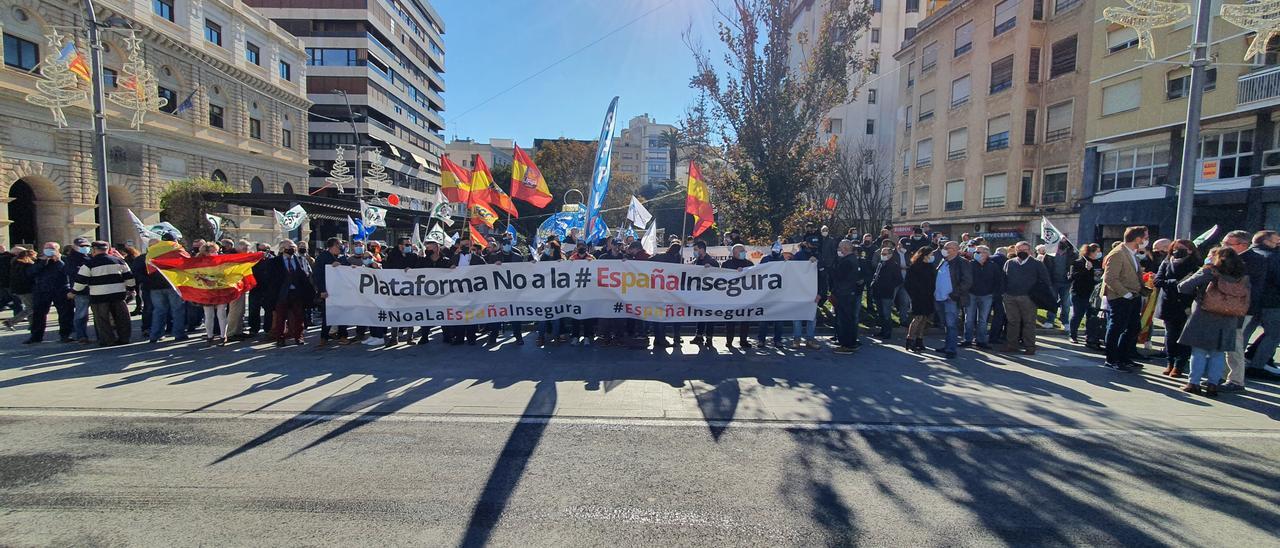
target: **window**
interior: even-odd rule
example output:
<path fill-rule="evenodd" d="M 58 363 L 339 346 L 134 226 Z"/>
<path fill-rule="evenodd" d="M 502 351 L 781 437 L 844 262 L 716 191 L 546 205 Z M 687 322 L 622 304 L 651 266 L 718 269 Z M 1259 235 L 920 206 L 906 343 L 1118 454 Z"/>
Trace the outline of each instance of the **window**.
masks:
<path fill-rule="evenodd" d="M 1253 166 L 1253 157 L 1254 129 L 1243 129 L 1202 136 L 1201 158 L 1204 166 L 1216 162 L 1217 174 L 1216 179 L 1225 179 L 1250 176 L 1254 173 Z M 1205 179 L 1212 178 L 1201 176 Z"/>
<path fill-rule="evenodd" d="M 1054 14 L 1056 15 L 1062 13 L 1080 5 L 1082 0 L 1054 0 Z"/>
<path fill-rule="evenodd" d="M 1042 194 L 1041 203 L 1045 204 L 1060 203 L 1066 201 L 1066 192 L 1068 177 L 1068 171 L 1066 167 L 1044 169 L 1042 176 Z"/>
<path fill-rule="evenodd" d="M 1137 33 L 1134 29 L 1127 27 L 1121 27 L 1107 33 L 1107 41 L 1108 53 L 1114 53 L 1137 46 L 1138 42 L 1138 37 Z"/>
<path fill-rule="evenodd" d="M 948 135 L 948 151 L 947 160 L 958 160 L 967 157 L 967 127 L 962 127 L 950 131 Z"/>
<path fill-rule="evenodd" d="M 920 96 L 919 113 L 918 120 L 923 121 L 932 118 L 935 110 L 935 93 L 933 90 L 926 92 Z"/>
<path fill-rule="evenodd" d="M 867 93 L 867 98 L 868 104 L 877 104 L 877 90 L 874 88 L 870 88 Z"/>
<path fill-rule="evenodd" d="M 1137 109 L 1140 105 L 1141 79 L 1136 79 L 1102 88 L 1102 115 L 1104 116 Z"/>
<path fill-rule="evenodd" d="M 865 135 L 875 135 L 875 119 L 866 119 Z"/>
<path fill-rule="evenodd" d="M 913 213 L 920 214 L 929 212 L 929 204 L 928 187 L 917 187 L 914 192 L 914 202 Z"/>
<path fill-rule="evenodd" d="M 210 179 L 220 182 L 227 182 L 227 176 L 220 170 L 216 169 L 210 174 Z"/>
<path fill-rule="evenodd" d="M 1185 69 L 1181 71 L 1181 76 L 1171 77 L 1167 82 L 1167 86 L 1166 99 L 1173 100 L 1188 96 L 1190 91 L 1190 75 L 1189 71 Z M 1209 91 L 1216 88 L 1217 72 L 1217 68 L 1210 68 L 1206 70 L 1206 80 L 1204 90 Z"/>
<path fill-rule="evenodd" d="M 974 22 L 971 20 L 957 27 L 954 32 L 955 38 L 955 42 L 953 56 L 959 56 L 971 50 L 974 26 Z"/>
<path fill-rule="evenodd" d="M 984 177 L 983 193 L 983 208 L 1002 207 L 1006 204 L 1007 182 L 1007 173 L 1000 173 L 998 174 L 988 175 Z"/>
<path fill-rule="evenodd" d="M 963 209 L 964 180 L 954 180 L 946 182 L 945 189 L 945 196 L 944 211 L 957 211 Z"/>
<path fill-rule="evenodd" d="M 261 178 L 254 176 L 251 181 L 250 188 L 250 194 L 260 194 L 265 193 L 265 188 Z M 261 209 L 250 209 L 250 215 L 266 215 L 265 210 Z"/>
<path fill-rule="evenodd" d="M 4 53 L 4 61 L 6 66 L 25 71 L 33 71 L 39 63 L 39 49 L 36 43 L 5 33 L 3 37 Z"/>
<path fill-rule="evenodd" d="M 210 127 L 224 128 L 224 107 L 214 104 L 209 104 L 209 114 L 208 119 Z"/>
<path fill-rule="evenodd" d="M 1024 144 L 1028 145 L 1032 145 L 1036 143 L 1036 138 L 1037 132 L 1036 128 L 1038 115 L 1037 109 L 1029 109 L 1025 111 L 1024 130 Z"/>
<path fill-rule="evenodd" d="M 930 165 L 932 160 L 933 143 L 931 138 L 927 138 L 917 142 L 916 153 L 916 166 L 919 167 Z"/>
<path fill-rule="evenodd" d="M 991 76 L 989 93 L 994 94 L 1008 89 L 1012 87 L 1013 70 L 1014 55 L 1010 55 L 991 64 Z"/>
<path fill-rule="evenodd" d="M 171 22 L 175 22 L 174 11 L 174 5 L 173 0 L 153 0 L 152 3 L 153 13 L 166 19 Z"/>
<path fill-rule="evenodd" d="M 870 31 L 870 42 L 874 44 L 880 43 L 881 31 L 879 28 L 872 28 Z"/>
<path fill-rule="evenodd" d="M 898 204 L 900 213 L 904 215 L 907 211 L 907 191 L 901 191 L 899 194 L 899 199 Z"/>
<path fill-rule="evenodd" d="M 918 31 L 918 27 L 907 27 L 904 31 L 904 40 L 910 40 L 915 37 Z"/>
<path fill-rule="evenodd" d="M 910 161 L 910 151 L 908 145 L 908 150 L 905 150 L 902 155 L 902 170 L 904 174 L 908 173 L 909 169 Z"/>
<path fill-rule="evenodd" d="M 246 60 L 256 65 L 260 65 L 260 50 L 258 46 L 250 42 L 246 42 Z"/>
<path fill-rule="evenodd" d="M 204 34 L 207 41 L 219 46 L 222 46 L 222 29 L 219 24 L 210 20 L 206 19 L 204 26 Z"/>
<path fill-rule="evenodd" d="M 1045 142 L 1052 142 L 1064 139 L 1070 138 L 1072 131 L 1074 104 L 1072 100 L 1050 106 L 1047 110 L 1047 116 Z"/>
<path fill-rule="evenodd" d="M 838 118 L 831 118 L 827 120 L 827 132 L 833 134 L 841 134 L 843 128 L 842 119 Z"/>
<path fill-rule="evenodd" d="M 286 81 L 292 81 L 291 66 L 288 62 L 280 61 L 278 69 L 280 78 Z"/>
<path fill-rule="evenodd" d="M 868 69 L 869 73 L 874 74 L 878 74 L 879 70 L 879 58 L 874 58 L 869 61 L 868 65 Z"/>
<path fill-rule="evenodd" d="M 990 119 L 988 123 L 987 144 L 987 150 L 991 151 L 1009 148 L 1010 120 L 1010 115 L 1004 114 Z"/>
<path fill-rule="evenodd" d="M 921 75 L 935 67 L 938 59 L 938 51 L 939 47 L 937 41 L 924 46 L 921 56 Z"/>
<path fill-rule="evenodd" d="M 173 90 L 162 86 L 158 86 L 158 96 L 165 99 L 167 103 L 158 110 L 170 114 L 177 115 L 178 102 L 176 92 Z"/>
<path fill-rule="evenodd" d="M 971 79 L 969 75 L 965 75 L 953 81 L 951 88 L 951 107 L 954 108 L 964 104 L 969 100 L 971 89 Z"/>
<path fill-rule="evenodd" d="M 914 62 L 909 62 L 906 73 L 907 81 L 906 86 L 909 88 L 913 86 L 915 81 L 914 79 L 915 71 L 915 66 Z"/>
<path fill-rule="evenodd" d="M 114 88 L 118 87 L 118 73 L 116 70 L 108 68 L 102 68 L 104 85 L 109 88 Z"/>
<path fill-rule="evenodd" d="M 1170 150 L 1167 142 L 1148 145 L 1143 145 L 1104 152 L 1100 153 L 1101 165 L 1098 191 L 1104 191 L 1161 185 L 1169 185 L 1169 176 Z"/>
<path fill-rule="evenodd" d="M 1020 189 L 1020 195 L 1019 206 L 1032 206 L 1033 186 L 1033 180 L 1034 172 L 1030 170 L 1023 170 L 1022 175 Z"/>
<path fill-rule="evenodd" d="M 281 146 L 284 148 L 292 148 L 292 134 L 291 130 L 287 129 L 282 129 L 281 138 Z"/>
<path fill-rule="evenodd" d="M 1052 79 L 1065 74 L 1073 73 L 1076 67 L 1077 47 L 1077 36 L 1073 35 L 1069 37 L 1054 43 L 1051 47 L 1051 61 L 1049 78 Z"/>
<path fill-rule="evenodd" d="M 1033 84 L 1039 82 L 1041 69 L 1040 70 L 1041 60 L 1041 49 L 1033 47 L 1029 51 L 1029 61 L 1028 82 Z"/>
<path fill-rule="evenodd" d="M 905 13 L 918 13 L 919 11 L 920 0 L 906 0 Z"/>
<path fill-rule="evenodd" d="M 1021 0 L 1002 0 L 995 5 L 994 10 L 994 23 L 993 36 L 997 36 L 1012 29 L 1016 26 L 1016 10 Z"/>
<path fill-rule="evenodd" d="M 909 105 L 905 107 L 905 127 L 909 130 L 912 126 L 913 121 L 912 112 L 912 106 Z"/>
<path fill-rule="evenodd" d="M 251 117 L 249 120 L 249 135 L 251 138 L 261 140 L 262 138 L 261 123 L 260 119 Z"/>
<path fill-rule="evenodd" d="M 360 57 L 361 50 L 349 48 L 306 48 L 307 61 L 306 64 L 310 66 L 357 66 L 366 64 L 366 60 Z"/>
<path fill-rule="evenodd" d="M 1033 0 L 1033 8 L 1032 19 L 1035 21 L 1044 21 L 1044 0 Z"/>

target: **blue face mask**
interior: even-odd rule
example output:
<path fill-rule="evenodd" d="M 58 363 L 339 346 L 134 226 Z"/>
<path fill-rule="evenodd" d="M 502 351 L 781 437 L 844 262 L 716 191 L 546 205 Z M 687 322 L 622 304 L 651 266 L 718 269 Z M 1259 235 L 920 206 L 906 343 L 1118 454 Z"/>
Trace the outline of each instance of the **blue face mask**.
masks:
<path fill-rule="evenodd" d="M 372 258 L 364 258 L 362 263 L 366 266 L 370 266 L 374 263 L 374 259 Z"/>
<path fill-rule="evenodd" d="M 88 255 L 91 251 L 91 248 L 87 246 L 83 246 L 78 248 L 78 250 L 80 253 Z"/>
<path fill-rule="evenodd" d="M 56 255 L 57 251 L 54 249 L 51 249 L 47 248 L 43 250 L 43 253 L 45 257 L 52 257 Z"/>
<path fill-rule="evenodd" d="M 1211 265 L 1212 263 L 1212 257 L 1208 257 L 1204 260 L 1204 264 L 1207 265 Z"/>
<path fill-rule="evenodd" d="M 506 252 L 510 252 L 512 249 L 512 245 L 510 244 L 503 244 L 502 249 Z"/>
<path fill-rule="evenodd" d="M 362 255 L 364 252 L 364 248 L 360 246 L 357 246 L 353 248 L 353 254 L 358 255 Z"/>

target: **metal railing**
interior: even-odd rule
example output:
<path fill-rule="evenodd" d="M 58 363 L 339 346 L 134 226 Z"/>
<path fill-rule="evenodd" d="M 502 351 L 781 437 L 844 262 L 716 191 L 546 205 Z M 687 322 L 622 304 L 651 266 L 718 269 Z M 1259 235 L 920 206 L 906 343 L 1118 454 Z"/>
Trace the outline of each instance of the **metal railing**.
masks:
<path fill-rule="evenodd" d="M 951 108 L 956 108 L 965 104 L 969 101 L 969 96 L 965 96 L 960 98 L 954 99 L 951 103 Z"/>
<path fill-rule="evenodd" d="M 947 158 L 949 160 L 959 160 L 963 159 L 967 157 L 967 150 L 958 150 L 954 151 L 949 151 Z"/>
<path fill-rule="evenodd" d="M 1002 132 L 988 137 L 987 142 L 987 151 L 994 151 L 1009 148 L 1009 132 Z"/>
<path fill-rule="evenodd" d="M 1006 203 L 1006 197 L 1002 196 L 997 197 L 991 197 L 983 199 L 983 208 L 1003 207 Z"/>
<path fill-rule="evenodd" d="M 1072 133 L 1072 128 L 1062 128 L 1057 130 L 1047 131 L 1045 138 L 1045 142 L 1047 143 L 1069 138 Z"/>
<path fill-rule="evenodd" d="M 1280 66 L 1269 68 L 1245 74 L 1239 77 L 1237 87 L 1237 101 L 1238 105 L 1280 97 Z"/>
<path fill-rule="evenodd" d="M 913 208 L 913 213 L 918 214 L 928 213 L 929 207 L 926 203 L 926 205 L 915 205 Z"/>
<path fill-rule="evenodd" d="M 963 201 L 957 201 L 955 202 L 946 202 L 944 208 L 945 211 L 958 211 L 963 209 Z"/>

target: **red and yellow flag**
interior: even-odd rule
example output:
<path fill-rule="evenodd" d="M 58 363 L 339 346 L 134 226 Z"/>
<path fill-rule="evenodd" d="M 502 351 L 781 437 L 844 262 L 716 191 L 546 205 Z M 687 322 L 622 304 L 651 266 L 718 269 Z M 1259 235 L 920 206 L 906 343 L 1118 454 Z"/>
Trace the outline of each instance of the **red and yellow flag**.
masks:
<path fill-rule="evenodd" d="M 715 224 L 714 213 L 710 200 L 710 192 L 696 164 L 690 161 L 688 176 L 688 192 L 686 200 L 686 213 L 693 215 L 696 222 L 692 235 L 696 237 Z"/>
<path fill-rule="evenodd" d="M 478 246 L 481 248 L 487 248 L 487 240 L 477 229 L 474 223 L 469 227 L 470 237 L 474 245 Z"/>
<path fill-rule="evenodd" d="M 448 156 L 443 156 L 442 161 L 442 176 L 441 189 L 448 201 L 459 203 L 466 203 L 470 201 L 470 182 L 472 178 L 471 174 L 450 160 Z"/>
<path fill-rule="evenodd" d="M 69 70 L 79 76 L 87 82 L 91 82 L 91 71 L 90 66 L 84 55 L 80 53 L 73 42 L 68 42 L 63 47 L 60 53 L 59 61 L 66 62 Z"/>
<path fill-rule="evenodd" d="M 553 200 L 547 183 L 529 155 L 516 145 L 513 156 L 511 190 L 511 197 L 525 201 L 539 208 L 545 207 Z"/>
<path fill-rule="evenodd" d="M 494 183 L 491 172 L 481 156 L 476 154 L 474 163 L 475 167 L 472 172 L 472 201 L 478 203 L 487 203 L 510 214 L 514 217 L 518 217 L 518 213 L 510 196 Z"/>
<path fill-rule="evenodd" d="M 499 217 L 488 204 L 473 201 L 470 207 L 470 221 L 471 225 L 476 226 L 482 224 L 492 228 Z"/>
<path fill-rule="evenodd" d="M 150 262 L 158 258 L 187 258 L 191 257 L 181 245 L 174 241 L 154 240 L 148 247 L 146 252 L 147 268 L 149 275 L 158 271 Z"/>
<path fill-rule="evenodd" d="M 169 252 L 152 260 L 148 249 L 149 260 L 174 287 L 185 301 L 203 305 L 214 305 L 229 304 L 257 285 L 251 268 L 264 257 L 261 252 L 205 256 L 186 257 Z"/>

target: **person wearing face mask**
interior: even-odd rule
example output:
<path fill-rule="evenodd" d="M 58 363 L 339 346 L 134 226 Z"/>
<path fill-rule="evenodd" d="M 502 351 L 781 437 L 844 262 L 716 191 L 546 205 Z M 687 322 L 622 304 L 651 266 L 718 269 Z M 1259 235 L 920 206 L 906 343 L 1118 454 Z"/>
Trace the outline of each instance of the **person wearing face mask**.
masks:
<path fill-rule="evenodd" d="M 695 327 L 695 337 L 690 341 L 695 345 L 713 348 L 713 341 L 714 323 L 708 322 L 698 322 Z M 693 246 L 695 257 L 692 264 L 707 267 L 720 267 L 720 263 L 707 252 L 707 246 L 705 241 L 700 239 L 695 241 Z"/>
<path fill-rule="evenodd" d="M 1085 323 L 1085 345 L 1090 348 L 1098 349 L 1102 348 L 1103 331 L 1098 307 L 1093 303 L 1098 283 L 1102 280 L 1103 273 L 1102 262 L 1103 256 L 1100 245 L 1093 243 L 1085 246 L 1078 259 L 1073 262 L 1068 274 L 1070 280 L 1071 314 L 1066 327 L 1073 343 L 1080 344 L 1078 332 L 1081 322 Z"/>
<path fill-rule="evenodd" d="M 807 347 L 811 349 L 817 349 L 822 348 L 816 337 L 817 311 L 812 320 L 792 321 L 792 348 Z M 817 263 L 818 259 L 812 254 L 807 241 L 803 240 L 797 244 L 797 250 L 792 256 L 790 260 L 797 261 L 806 261 Z M 821 302 L 822 297 L 815 294 L 814 299 L 816 303 Z M 822 284 L 821 279 L 819 279 L 819 288 Z"/>
<path fill-rule="evenodd" d="M 267 270 L 267 289 L 274 299 L 273 321 L 271 335 L 279 348 L 291 344 L 304 345 L 303 333 L 304 311 L 315 300 L 316 290 L 311 278 L 311 268 L 308 262 L 298 254 L 298 246 L 293 240 L 285 239 L 279 245 L 279 255 L 270 261 Z"/>
<path fill-rule="evenodd" d="M 263 259 L 252 266 L 252 272 L 258 283 L 248 294 L 248 331 L 247 338 L 252 338 L 257 336 L 261 333 L 269 335 L 273 323 L 274 303 L 275 295 L 266 291 L 263 281 L 267 277 L 271 262 L 275 255 L 268 243 L 258 242 L 255 246 L 255 251 L 263 253 Z M 152 297 L 154 302 L 157 294 L 153 293 Z"/>
<path fill-rule="evenodd" d="M 655 322 L 653 326 L 654 334 L 653 348 L 657 349 L 670 347 L 679 348 L 682 343 L 681 334 L 681 324 L 676 322 Z M 654 262 L 673 264 L 683 264 L 683 249 L 678 237 L 673 237 L 669 246 L 666 251 L 651 258 Z M 668 332 L 672 335 L 669 340 L 666 336 Z"/>
<path fill-rule="evenodd" d="M 1058 300 L 1058 305 L 1047 311 L 1046 321 L 1041 327 L 1054 328 L 1054 317 L 1057 316 L 1058 320 L 1065 328 L 1069 320 L 1071 307 L 1070 294 L 1070 281 L 1069 272 L 1072 264 L 1076 261 L 1077 253 L 1074 245 L 1068 240 L 1064 238 L 1056 244 L 1056 251 L 1054 255 L 1044 257 L 1043 261 L 1050 276 L 1051 286 Z"/>
<path fill-rule="evenodd" d="M 936 302 L 935 307 L 941 314 L 945 331 L 944 346 L 938 350 L 942 351 L 947 359 L 955 358 L 957 354 L 957 345 L 959 336 L 958 323 L 959 310 L 967 306 L 969 299 L 969 291 L 973 282 L 971 266 L 969 261 L 960 256 L 960 247 L 956 241 L 947 241 L 940 250 L 941 258 L 937 265 L 934 298 Z"/>
<path fill-rule="evenodd" d="M 1148 259 L 1143 265 L 1145 271 L 1153 274 L 1157 272 L 1161 264 L 1169 257 L 1173 241 L 1166 238 L 1161 238 L 1152 243 L 1151 250 L 1149 254 Z"/>
<path fill-rule="evenodd" d="M 937 277 L 934 263 L 935 258 L 930 247 L 920 247 L 912 256 L 904 281 L 904 286 L 910 295 L 911 301 L 911 320 L 907 331 L 905 348 L 912 352 L 924 352 L 923 336 L 935 313 L 935 301 L 933 297 Z"/>
<path fill-rule="evenodd" d="M 1271 254 L 1265 245 L 1268 239 L 1267 231 L 1260 231 L 1252 237 L 1245 231 L 1237 230 L 1229 233 L 1223 239 L 1223 245 L 1232 249 L 1243 263 L 1247 275 L 1251 281 L 1249 309 L 1236 330 L 1236 340 L 1233 348 L 1226 353 L 1226 382 L 1222 383 L 1221 390 L 1225 392 L 1244 391 L 1248 362 L 1244 346 L 1257 326 L 1257 321 L 1261 319 L 1261 310 L 1268 286 L 1267 276 Z M 1270 357 L 1265 355 L 1260 358 L 1263 364 Z"/>
<path fill-rule="evenodd" d="M 1005 353 L 1018 351 L 1017 343 L 1021 340 L 1022 350 L 1025 354 L 1032 355 L 1036 350 L 1036 326 L 1037 306 L 1030 296 L 1033 289 L 1037 284 L 1042 284 L 1046 287 L 1051 287 L 1048 273 L 1043 263 L 1034 259 L 1031 255 L 1030 243 L 1022 240 L 1015 245 L 1015 256 L 1006 261 L 1004 266 L 1005 280 L 1003 298 L 1007 319 L 1007 340 L 1004 347 Z"/>
<path fill-rule="evenodd" d="M 990 349 L 988 326 L 994 295 L 998 293 L 1003 280 L 1003 273 L 1000 266 L 991 260 L 989 248 L 983 244 L 973 247 L 972 260 L 969 264 L 972 272 L 972 284 L 969 290 L 968 301 L 965 308 L 964 339 L 960 346 L 965 347 L 974 345 L 983 349 Z"/>
<path fill-rule="evenodd" d="M 73 341 L 74 300 L 66 298 L 71 284 L 65 272 L 64 260 L 59 250 L 61 246 L 56 242 L 47 242 L 43 247 L 40 255 L 28 271 L 33 285 L 33 299 L 32 314 L 29 320 L 29 336 L 23 344 L 34 344 L 42 342 L 46 329 L 48 313 L 51 307 L 57 311 L 60 339 L 65 343 Z"/>
<path fill-rule="evenodd" d="M 596 318 L 587 318 L 583 319 L 570 319 L 570 346 L 591 346 L 594 342 L 597 323 Z M 580 241 L 575 244 L 574 251 L 568 256 L 567 261 L 595 261 L 595 256 L 591 254 L 586 241 Z"/>
<path fill-rule="evenodd" d="M 1248 350 L 1250 367 L 1256 372 L 1280 376 L 1280 369 L 1269 363 L 1276 349 L 1280 344 L 1280 233 L 1268 229 L 1253 234 L 1253 245 L 1248 253 L 1260 255 L 1267 260 L 1265 273 L 1259 274 L 1263 277 L 1254 284 L 1262 286 L 1258 295 L 1259 307 L 1254 316 L 1250 326 L 1247 325 L 1241 341 L 1251 339 L 1253 330 L 1260 326 L 1263 330 L 1263 334 Z"/>
<path fill-rule="evenodd" d="M 748 339 L 751 322 L 745 321 L 725 322 L 726 340 L 726 347 L 732 347 L 735 336 L 739 339 L 741 348 L 748 349 L 752 347 Z M 741 244 L 734 244 L 731 249 L 731 257 L 720 265 L 721 268 L 736 270 L 740 272 L 755 265 L 747 257 L 746 247 Z"/>
<path fill-rule="evenodd" d="M 35 264 L 36 252 L 19 246 L 11 250 L 12 257 L 9 264 L 4 267 L 8 282 L 4 288 L 10 296 L 19 300 L 20 305 L 14 315 L 14 316 L 4 321 L 4 326 L 12 331 L 15 325 L 29 318 L 32 312 L 34 302 L 33 291 L 34 285 L 31 273 Z"/>
<path fill-rule="evenodd" d="M 773 345 L 778 348 L 783 347 L 782 336 L 783 330 L 786 322 L 779 321 L 771 322 L 763 321 L 758 323 L 759 327 L 758 334 L 758 343 L 762 348 L 768 345 L 769 340 L 767 331 L 771 328 L 773 332 L 772 337 Z M 782 261 L 786 260 L 782 253 L 782 249 L 781 236 L 775 240 L 770 250 L 770 253 L 761 259 L 761 264 Z"/>
<path fill-rule="evenodd" d="M 850 240 L 843 240 L 838 244 L 837 259 L 831 270 L 831 291 L 836 319 L 836 353 L 845 354 L 851 353 L 861 346 L 858 330 L 865 272 L 854 242 Z"/>
<path fill-rule="evenodd" d="M 326 280 L 327 266 L 350 266 L 350 262 L 345 252 L 346 246 L 342 239 L 337 237 L 331 237 L 326 240 L 325 249 L 320 252 L 316 260 L 316 265 L 312 272 L 312 281 L 322 301 L 328 298 Z M 331 333 L 323 301 L 320 305 L 320 316 L 321 320 L 320 333 L 320 348 L 326 346 L 332 341 L 338 344 L 349 344 L 348 336 L 349 332 L 347 326 L 339 326 Z"/>
<path fill-rule="evenodd" d="M 1105 367 L 1119 370 L 1128 371 L 1141 366 L 1132 360 L 1139 327 L 1141 297 L 1145 287 L 1142 280 L 1139 251 L 1145 248 L 1148 238 L 1148 232 L 1146 226 L 1133 226 L 1125 230 L 1122 244 L 1112 249 L 1103 260 L 1103 293 L 1110 311 L 1105 338 Z"/>
<path fill-rule="evenodd" d="M 90 301 L 87 292 L 73 292 L 74 312 L 74 337 L 80 344 L 88 344 L 90 340 L 88 334 L 88 324 Z M 88 260 L 91 252 L 90 241 L 84 237 L 79 237 L 74 239 L 71 249 L 66 253 L 63 263 L 64 272 L 69 280 L 73 280 L 83 264 Z"/>
<path fill-rule="evenodd" d="M 1164 323 L 1166 337 L 1165 346 L 1167 357 L 1167 366 L 1162 375 L 1178 378 L 1188 370 L 1191 353 L 1190 347 L 1180 344 L 1178 340 L 1189 317 L 1194 298 L 1179 291 L 1178 284 L 1201 268 L 1203 262 L 1194 243 L 1188 240 L 1179 240 L 1170 244 L 1172 253 L 1158 268 L 1154 283 L 1155 288 L 1159 293 L 1159 317 Z"/>
<path fill-rule="evenodd" d="M 625 337 L 624 330 L 627 320 L 623 318 L 599 318 L 596 322 L 599 338 L 599 343 L 603 346 L 621 346 L 625 344 Z M 626 258 L 621 249 L 622 243 L 620 239 L 615 238 L 606 240 L 603 250 L 595 256 L 597 260 L 606 261 L 619 261 Z M 726 240 L 730 237 L 726 234 Z"/>
<path fill-rule="evenodd" d="M 487 260 L 489 263 L 498 265 L 524 262 L 524 257 L 516 250 L 509 234 L 504 234 L 501 244 Z M 524 343 L 521 323 L 513 321 L 488 324 L 488 336 L 487 345 L 492 346 L 497 345 L 497 340 L 504 328 L 510 329 L 515 345 L 523 345 Z"/>
<path fill-rule="evenodd" d="M 999 281 L 992 295 L 992 309 L 990 326 L 988 332 L 988 341 L 989 345 L 1004 344 L 1006 339 L 1007 317 L 1004 307 L 1003 294 L 1005 285 L 1004 266 L 1011 255 L 1008 248 L 1001 246 L 994 249 L 990 255 L 989 260 L 999 273 Z"/>
<path fill-rule="evenodd" d="M 477 248 L 472 245 L 472 240 L 465 235 L 458 241 L 457 251 L 454 257 L 452 268 L 466 268 L 487 264 Z M 473 345 L 477 343 L 478 330 L 476 324 L 458 325 L 448 326 L 443 329 L 445 343 L 453 345 L 461 345 L 464 341 L 468 345 Z"/>
<path fill-rule="evenodd" d="M 896 253 L 892 247 L 882 247 L 879 252 L 874 274 L 870 286 L 870 298 L 878 304 L 879 320 L 879 330 L 876 337 L 884 341 L 891 341 L 894 322 L 892 315 L 893 305 L 896 297 L 903 285 L 903 269 L 900 263 L 896 258 Z M 898 313 L 905 315 L 901 308 Z"/>

